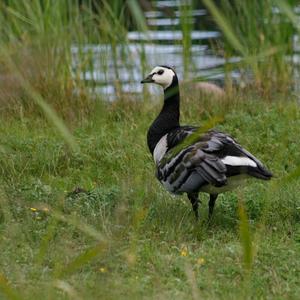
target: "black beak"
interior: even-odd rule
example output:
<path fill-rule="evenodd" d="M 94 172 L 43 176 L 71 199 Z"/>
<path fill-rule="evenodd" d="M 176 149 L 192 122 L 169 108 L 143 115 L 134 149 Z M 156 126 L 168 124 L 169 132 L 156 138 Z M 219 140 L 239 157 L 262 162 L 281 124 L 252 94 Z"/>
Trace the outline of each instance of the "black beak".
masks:
<path fill-rule="evenodd" d="M 144 83 L 151 83 L 155 81 L 152 79 L 153 74 L 152 76 L 150 73 L 150 75 L 146 77 L 146 78 L 141 81 L 142 85 Z"/>

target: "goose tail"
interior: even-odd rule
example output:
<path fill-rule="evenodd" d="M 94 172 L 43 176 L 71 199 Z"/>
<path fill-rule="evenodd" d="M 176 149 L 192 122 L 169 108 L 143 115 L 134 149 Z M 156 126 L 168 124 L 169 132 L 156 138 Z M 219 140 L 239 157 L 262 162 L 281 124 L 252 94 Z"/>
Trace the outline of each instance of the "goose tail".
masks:
<path fill-rule="evenodd" d="M 248 170 L 248 174 L 259 179 L 266 180 L 270 180 L 273 176 L 273 175 L 265 166 L 261 165 L 260 165 L 256 168 L 251 168 L 251 166 Z"/>

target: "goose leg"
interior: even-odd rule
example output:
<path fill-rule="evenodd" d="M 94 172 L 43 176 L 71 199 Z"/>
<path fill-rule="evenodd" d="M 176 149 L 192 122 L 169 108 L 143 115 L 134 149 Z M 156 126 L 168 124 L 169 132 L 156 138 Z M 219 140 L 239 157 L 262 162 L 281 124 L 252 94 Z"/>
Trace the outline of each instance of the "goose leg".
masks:
<path fill-rule="evenodd" d="M 208 218 L 211 219 L 212 216 L 215 203 L 218 196 L 218 194 L 210 194 L 209 207 L 209 214 Z"/>
<path fill-rule="evenodd" d="M 197 221 L 199 219 L 199 215 L 198 211 L 199 203 L 200 201 L 198 197 L 198 193 L 188 193 L 187 195 L 192 205 L 192 207 Z"/>

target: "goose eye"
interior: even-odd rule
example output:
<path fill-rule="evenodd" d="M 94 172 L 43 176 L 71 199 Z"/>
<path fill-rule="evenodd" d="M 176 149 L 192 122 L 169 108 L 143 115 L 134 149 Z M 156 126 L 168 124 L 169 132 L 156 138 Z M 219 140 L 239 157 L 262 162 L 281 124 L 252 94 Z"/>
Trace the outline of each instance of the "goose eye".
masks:
<path fill-rule="evenodd" d="M 162 75 L 164 73 L 164 69 L 163 71 L 162 69 L 157 72 L 158 75 Z"/>

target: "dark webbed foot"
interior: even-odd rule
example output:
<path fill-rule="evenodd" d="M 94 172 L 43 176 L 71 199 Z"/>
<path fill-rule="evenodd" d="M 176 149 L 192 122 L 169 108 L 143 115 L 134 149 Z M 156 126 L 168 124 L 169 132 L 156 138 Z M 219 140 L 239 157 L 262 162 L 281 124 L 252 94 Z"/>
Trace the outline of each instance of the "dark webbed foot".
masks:
<path fill-rule="evenodd" d="M 192 205 L 192 207 L 197 221 L 199 218 L 199 216 L 198 209 L 200 201 L 198 197 L 198 193 L 188 193 L 187 195 Z"/>
<path fill-rule="evenodd" d="M 215 203 L 218 196 L 218 194 L 210 194 L 209 205 L 209 214 L 208 219 L 210 220 L 212 216 L 214 208 Z"/>

